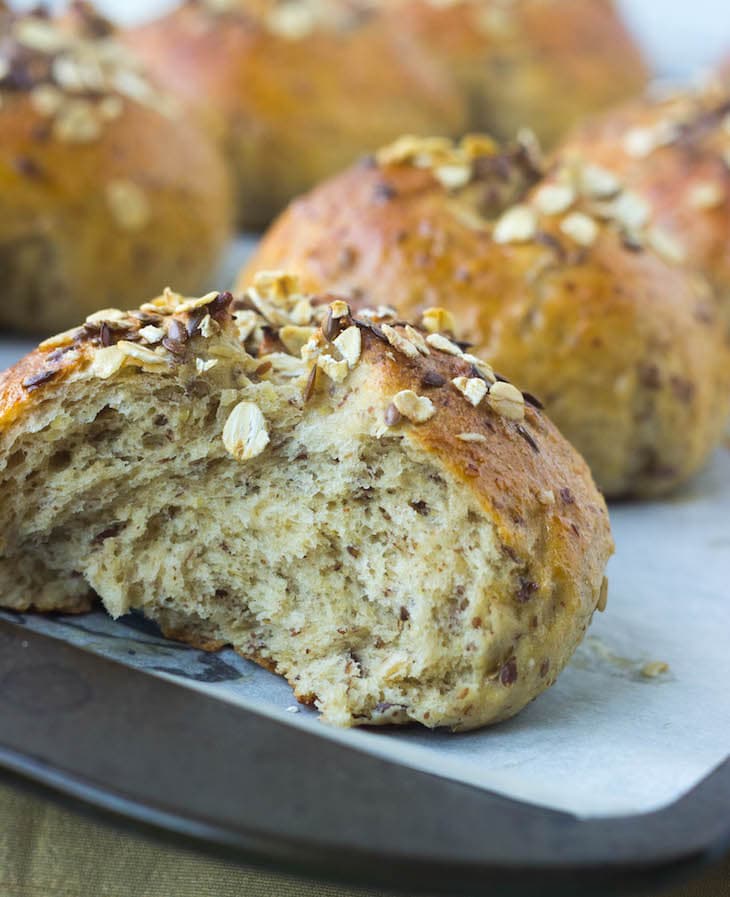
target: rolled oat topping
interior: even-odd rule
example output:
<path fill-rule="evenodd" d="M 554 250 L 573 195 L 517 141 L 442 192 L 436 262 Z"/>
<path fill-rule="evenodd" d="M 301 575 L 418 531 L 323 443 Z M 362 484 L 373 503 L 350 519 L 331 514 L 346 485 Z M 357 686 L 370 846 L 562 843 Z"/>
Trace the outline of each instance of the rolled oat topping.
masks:
<path fill-rule="evenodd" d="M 264 417 L 258 406 L 250 402 L 240 402 L 231 412 L 224 427 L 222 436 L 224 445 L 227 451 L 231 456 L 240 461 L 248 460 L 261 454 L 269 443 L 270 440 Z"/>
<path fill-rule="evenodd" d="M 314 327 L 297 325 L 284 325 L 279 332 L 279 338 L 288 352 L 293 355 L 299 355 L 302 349 L 312 338 L 316 331 Z"/>
<path fill-rule="evenodd" d="M 524 419 L 525 407 L 524 398 L 521 392 L 514 386 L 508 382 L 498 381 L 491 386 L 488 396 L 489 404 L 496 413 L 510 420 L 519 421 Z"/>
<path fill-rule="evenodd" d="M 350 367 L 347 360 L 337 360 L 332 356 L 328 354 L 323 354 L 318 356 L 317 361 L 317 366 L 332 380 L 339 383 L 344 381 L 348 374 Z"/>
<path fill-rule="evenodd" d="M 537 218 L 533 209 L 526 205 L 521 204 L 512 207 L 505 212 L 496 223 L 493 233 L 493 238 L 496 243 L 503 244 L 528 242 L 533 239 L 537 232 Z"/>
<path fill-rule="evenodd" d="M 560 225 L 561 231 L 581 246 L 589 246 L 593 244 L 597 238 L 599 232 L 599 228 L 594 219 L 583 213 L 575 211 L 566 216 L 562 221 Z"/>
<path fill-rule="evenodd" d="M 594 199 L 610 199 L 622 190 L 622 185 L 618 177 L 612 172 L 597 165 L 587 164 L 580 169 L 579 175 L 581 191 L 585 196 Z"/>
<path fill-rule="evenodd" d="M 642 159 L 647 157 L 657 148 L 658 144 L 655 132 L 651 129 L 647 128 L 634 128 L 627 132 L 623 140 L 623 147 L 625 152 L 633 158 Z"/>
<path fill-rule="evenodd" d="M 421 397 L 411 390 L 403 390 L 393 397 L 392 404 L 402 416 L 414 423 L 422 423 L 433 417 L 435 413 L 435 408 L 431 400 L 426 397 Z"/>
<path fill-rule="evenodd" d="M 672 235 L 660 228 L 656 227 L 652 227 L 648 229 L 646 234 L 649 245 L 660 255 L 666 260 L 673 263 L 682 264 L 686 259 L 686 252 L 682 244 Z"/>
<path fill-rule="evenodd" d="M 453 379 L 452 383 L 461 394 L 475 407 L 479 404 L 488 392 L 488 387 L 486 382 L 480 378 L 469 378 L 461 376 Z"/>
<path fill-rule="evenodd" d="M 439 333 L 431 333 L 426 338 L 427 344 L 432 348 L 444 353 L 456 356 L 460 356 L 464 353 L 456 343 Z"/>
<path fill-rule="evenodd" d="M 168 333 L 163 328 L 153 325 L 148 325 L 141 328 L 138 332 L 140 336 L 147 342 L 151 344 L 155 344 L 161 342 Z"/>
<path fill-rule="evenodd" d="M 318 372 L 337 385 L 345 382 L 360 360 L 366 344 L 387 344 L 382 351 L 396 364 L 405 365 L 426 390 L 439 390 L 450 382 L 436 369 L 426 369 L 426 364 L 438 365 L 433 353 L 444 353 L 458 359 L 461 370 L 471 372 L 451 379 L 452 386 L 475 408 L 487 399 L 492 410 L 514 421 L 523 419 L 525 399 L 515 387 L 499 378 L 484 360 L 464 352 L 462 346 L 440 333 L 427 333 L 408 324 L 384 322 L 375 311 L 367 318 L 352 317 L 348 305 L 339 299 L 327 306 L 300 294 L 297 279 L 275 271 L 257 276 L 254 286 L 236 299 L 228 293 L 212 292 L 201 297 L 186 297 L 166 287 L 162 295 L 131 312 L 106 308 L 88 317 L 84 326 L 46 341 L 42 349 L 65 351 L 86 340 L 96 346 L 89 369 L 92 376 L 107 379 L 130 364 L 154 375 L 171 374 L 190 365 L 198 376 L 209 373 L 222 360 L 235 360 L 240 367 L 241 382 L 257 383 L 272 377 L 291 379 L 301 385 L 302 403 L 306 404 L 315 393 Z M 231 413 L 222 434 L 228 452 L 243 461 L 262 451 L 268 441 L 265 423 L 257 407 L 243 401 Z M 405 420 L 419 425 L 437 414 L 432 400 L 406 388 L 395 395 L 385 411 L 385 426 L 377 435 Z M 427 323 L 455 325 L 452 316 L 441 308 L 426 312 Z M 487 438 L 476 431 L 457 434 L 462 442 L 482 443 Z M 516 430 L 539 452 L 537 445 L 524 427 Z M 327 322 L 336 322 L 331 340 L 326 337 Z M 390 320 L 394 320 L 390 309 L 382 309 Z"/>
<path fill-rule="evenodd" d="M 113 218 L 117 225 L 124 230 L 133 231 L 142 229 L 149 223 L 151 216 L 151 208 L 145 193 L 139 186 L 128 180 L 113 180 L 108 183 L 106 189 L 106 199 Z"/>
<path fill-rule="evenodd" d="M 410 358 L 415 358 L 419 356 L 419 352 L 416 346 L 410 341 L 403 336 L 394 328 L 387 324 L 382 324 L 381 329 L 387 340 L 395 349 Z"/>
<path fill-rule="evenodd" d="M 341 300 L 336 300 L 329 305 L 332 318 L 336 320 L 350 315 L 350 309 L 347 303 Z"/>
<path fill-rule="evenodd" d="M 404 328 L 404 333 L 407 338 L 417 349 L 422 355 L 427 356 L 431 354 L 423 334 L 414 328 L 410 324 L 406 324 Z"/>
<path fill-rule="evenodd" d="M 195 363 L 197 372 L 201 374 L 205 373 L 210 370 L 214 367 L 219 363 L 219 359 L 209 359 L 205 360 L 200 358 L 196 358 Z"/>
<path fill-rule="evenodd" d="M 574 188 L 569 184 L 546 184 L 537 191 L 534 197 L 533 202 L 538 211 L 546 215 L 556 215 L 567 211 L 576 199 L 576 194 Z"/>
<path fill-rule="evenodd" d="M 360 331 L 357 326 L 351 326 L 345 330 L 334 340 L 334 344 L 337 348 L 350 369 L 354 368 L 361 356 L 362 344 L 362 339 Z"/>
<path fill-rule="evenodd" d="M 694 208 L 703 209 L 712 209 L 722 204 L 725 197 L 725 192 L 721 185 L 714 182 L 704 182 L 693 185 L 689 193 L 689 202 Z"/>

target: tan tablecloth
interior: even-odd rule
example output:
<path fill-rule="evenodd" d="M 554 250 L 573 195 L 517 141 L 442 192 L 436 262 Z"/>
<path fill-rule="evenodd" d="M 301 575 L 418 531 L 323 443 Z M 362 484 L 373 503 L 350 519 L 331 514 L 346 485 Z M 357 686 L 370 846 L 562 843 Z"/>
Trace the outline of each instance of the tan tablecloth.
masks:
<path fill-rule="evenodd" d="M 201 857 L 188 852 L 169 848 L 88 820 L 7 786 L 0 786 L 0 897 L 357 897 L 387 897 L 383 892 L 358 892 L 324 884 L 304 882 Z M 681 887 L 661 897 L 730 897 L 730 856 L 724 864 L 690 886 Z"/>

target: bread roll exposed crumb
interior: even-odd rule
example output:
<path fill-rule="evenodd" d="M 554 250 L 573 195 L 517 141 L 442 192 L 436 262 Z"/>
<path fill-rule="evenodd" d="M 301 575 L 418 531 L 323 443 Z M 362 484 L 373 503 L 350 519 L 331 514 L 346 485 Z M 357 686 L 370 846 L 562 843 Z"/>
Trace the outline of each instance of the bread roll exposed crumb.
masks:
<path fill-rule="evenodd" d="M 468 729 L 510 717 L 555 680 L 582 636 L 602 595 L 605 565 L 612 548 L 606 508 L 583 462 L 527 395 L 491 375 L 489 366 L 446 338 L 451 347 L 426 342 L 426 331 L 375 314 L 355 319 L 341 299 L 322 304 L 298 293 L 293 278 L 264 273 L 240 300 L 218 293 L 193 301 L 169 292 L 129 314 L 107 310 L 76 330 L 48 341 L 0 379 L 0 593 L 3 605 L 18 610 L 84 611 L 95 592 L 114 617 L 136 610 L 159 623 L 166 634 L 210 650 L 229 644 L 245 656 L 287 677 L 301 702 L 315 703 L 327 721 L 340 725 L 407 723 Z M 298 352 L 288 353 L 294 330 Z"/>

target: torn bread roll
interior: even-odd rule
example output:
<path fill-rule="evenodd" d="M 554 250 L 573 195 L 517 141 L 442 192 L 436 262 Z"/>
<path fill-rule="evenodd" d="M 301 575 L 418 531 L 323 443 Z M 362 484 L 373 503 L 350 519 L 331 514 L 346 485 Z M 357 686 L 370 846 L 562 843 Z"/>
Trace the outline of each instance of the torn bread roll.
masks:
<path fill-rule="evenodd" d="M 230 293 L 187 299 L 170 292 L 132 313 L 105 309 L 83 326 L 46 342 L 0 379 L 0 594 L 3 607 L 20 610 L 83 612 L 96 594 L 115 618 L 134 610 L 157 622 L 167 635 L 209 650 L 230 644 L 244 656 L 288 678 L 300 701 L 317 705 L 326 721 L 340 725 L 407 723 L 466 730 L 510 717 L 556 680 L 605 597 L 604 568 L 613 548 L 606 510 L 585 463 L 528 396 L 443 334 L 372 314 L 354 318 L 345 302 L 314 303 L 285 275 L 261 274 L 246 296 L 232 304 Z"/>
<path fill-rule="evenodd" d="M 444 138 L 402 138 L 367 161 L 326 182 L 291 205 L 266 235 L 238 283 L 245 287 L 256 268 L 286 267 L 300 275 L 306 290 L 345 292 L 357 304 L 391 304 L 407 317 L 416 317 L 429 305 L 444 306 L 455 314 L 456 335 L 473 343 L 498 370 L 541 397 L 552 420 L 585 457 L 600 488 L 611 497 L 657 495 L 670 491 L 700 468 L 722 436 L 730 399 L 730 351 L 722 326 L 722 312 L 708 280 L 684 264 L 682 240 L 653 218 L 651 204 L 608 169 L 577 160 L 555 165 L 545 175 L 531 143 L 503 148 L 487 137 L 473 135 L 456 144 Z"/>

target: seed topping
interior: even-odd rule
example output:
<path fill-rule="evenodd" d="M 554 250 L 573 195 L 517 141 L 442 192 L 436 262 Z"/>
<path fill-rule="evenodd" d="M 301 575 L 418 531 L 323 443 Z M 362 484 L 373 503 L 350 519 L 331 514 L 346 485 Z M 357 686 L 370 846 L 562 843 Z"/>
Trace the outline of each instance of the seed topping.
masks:
<path fill-rule="evenodd" d="M 333 381 L 339 383 L 343 382 L 347 377 L 350 367 L 347 360 L 337 360 L 332 355 L 326 354 L 322 354 L 317 357 L 317 366 Z"/>
<path fill-rule="evenodd" d="M 437 307 L 433 307 L 424 311 L 422 315 L 422 322 L 424 329 L 430 333 L 435 334 L 445 332 L 454 332 L 456 327 L 455 319 L 451 312 L 443 308 Z"/>
<path fill-rule="evenodd" d="M 357 326 L 351 326 L 343 331 L 334 341 L 334 344 L 337 348 L 350 369 L 354 368 L 360 358 L 362 349 L 362 339 L 360 331 Z"/>
<path fill-rule="evenodd" d="M 594 220 L 586 214 L 577 211 L 571 213 L 563 219 L 560 225 L 560 230 L 581 246 L 589 246 L 594 243 L 598 235 L 598 226 Z"/>
<path fill-rule="evenodd" d="M 575 191 L 570 184 L 546 184 L 539 189 L 535 195 L 533 202 L 535 206 L 542 214 L 549 215 L 556 215 L 564 212 L 568 210 L 575 200 L 576 196 Z"/>

